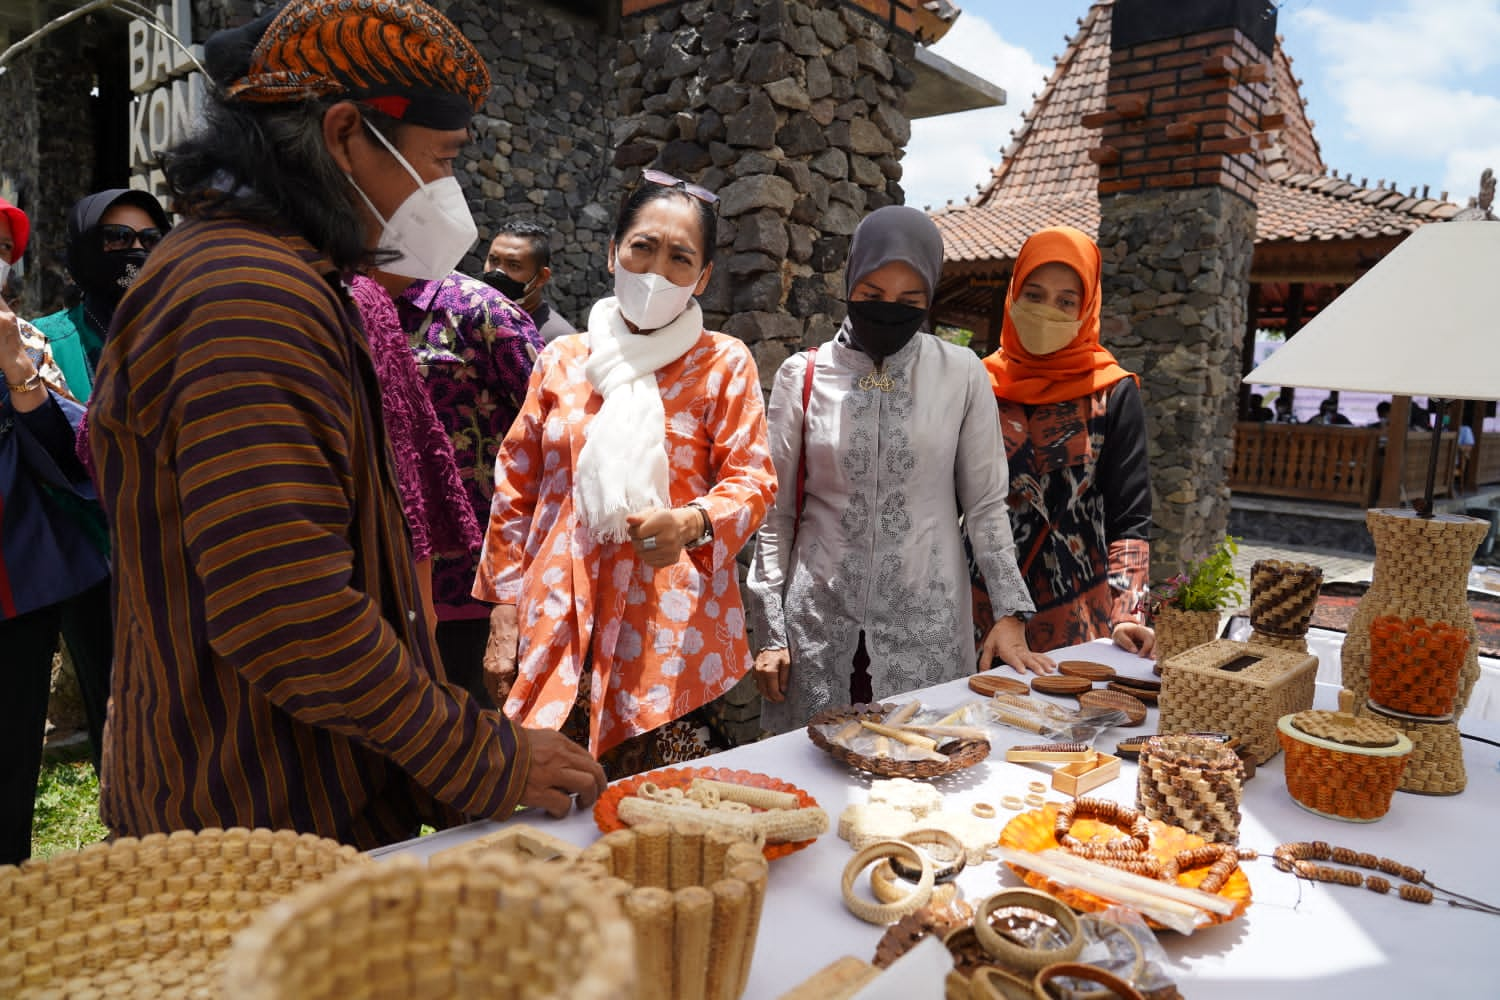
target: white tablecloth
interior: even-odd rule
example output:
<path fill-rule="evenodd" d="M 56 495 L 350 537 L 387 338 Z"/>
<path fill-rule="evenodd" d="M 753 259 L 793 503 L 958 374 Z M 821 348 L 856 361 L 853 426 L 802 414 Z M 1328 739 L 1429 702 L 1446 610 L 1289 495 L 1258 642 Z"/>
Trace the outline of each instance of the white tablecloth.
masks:
<path fill-rule="evenodd" d="M 1184 996 L 1217 1000 L 1329 1000 L 1333 998 L 1496 996 L 1494 969 L 1500 933 L 1500 918 L 1438 905 L 1424 906 L 1346 886 L 1303 883 L 1262 860 L 1247 863 L 1254 900 L 1245 918 L 1187 936 L 1159 934 L 1170 959 L 1170 970 Z M 1245 786 L 1241 844 L 1267 853 L 1280 842 L 1320 839 L 1424 868 L 1435 883 L 1500 905 L 1500 867 L 1492 854 L 1500 812 L 1500 747 L 1465 739 L 1468 789 L 1460 796 L 1434 797 L 1398 793 L 1388 815 L 1375 824 L 1349 824 L 1323 818 L 1300 809 L 1287 795 L 1278 754 Z M 838 883 L 851 849 L 831 831 L 805 850 L 775 861 L 746 999 L 776 998 L 834 959 L 847 953 L 870 961 L 883 929 L 859 921 L 844 909 Z M 796 732 L 717 755 L 702 763 L 772 774 L 808 790 L 835 820 L 846 805 L 865 800 L 870 778 L 841 765 Z M 1051 779 L 1048 766 L 1006 764 L 998 746 L 987 762 L 934 782 L 961 810 L 980 800 L 997 805 L 1004 794 L 1024 794 L 1029 781 Z M 528 822 L 582 847 L 599 836 L 589 814 L 576 814 L 557 822 L 540 813 L 520 815 L 514 822 Z M 426 854 L 498 828 L 487 822 L 449 830 L 377 852 Z M 1020 880 L 994 862 L 965 870 L 959 882 L 972 901 Z M 1100 641 L 1062 654 L 1111 664 L 1121 673 L 1150 676 L 1150 664 Z M 948 710 L 974 698 L 961 681 L 916 692 L 924 704 Z M 1133 803 L 1137 769 L 1127 760 L 1120 778 L 1089 794 Z M 1144 727 L 1107 731 L 1096 744 L 1106 750 L 1126 734 L 1155 731 L 1154 712 Z M 1464 730 L 1500 740 L 1500 724 L 1465 721 Z M 1334 707 L 1335 688 L 1319 685 L 1318 707 Z M 1037 742 L 1033 735 L 1017 732 L 1015 743 Z M 1011 815 L 1000 809 L 995 830 Z"/>

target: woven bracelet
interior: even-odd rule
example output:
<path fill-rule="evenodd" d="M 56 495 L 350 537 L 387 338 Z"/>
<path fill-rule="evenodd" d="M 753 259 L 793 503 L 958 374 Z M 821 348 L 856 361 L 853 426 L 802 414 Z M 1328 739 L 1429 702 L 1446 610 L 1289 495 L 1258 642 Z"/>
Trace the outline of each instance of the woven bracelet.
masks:
<path fill-rule="evenodd" d="M 914 883 L 901 878 L 893 871 L 889 857 L 875 864 L 870 870 L 871 891 L 877 900 L 883 903 L 899 903 L 907 897 Z M 926 905 L 939 908 L 949 906 L 958 896 L 958 887 L 953 882 L 941 885 L 935 885 L 930 900 Z"/>
<path fill-rule="evenodd" d="M 868 845 L 854 856 L 844 869 L 841 888 L 846 907 L 857 917 L 872 924 L 885 925 L 895 922 L 919 909 L 930 900 L 934 886 L 933 869 L 929 858 L 914 847 L 900 841 L 882 840 Z M 922 872 L 920 880 L 900 902 L 876 904 L 858 898 L 854 893 L 854 884 L 861 872 L 874 861 L 901 855 L 920 865 Z"/>
<path fill-rule="evenodd" d="M 1062 902 L 1044 893 L 1026 889 L 1014 889 L 1000 892 L 985 899 L 977 909 L 973 923 L 976 939 L 985 951 L 1008 967 L 1032 973 L 1052 964 L 1072 961 L 1082 952 L 1084 937 L 1076 914 Z M 1054 919 L 1068 938 L 1061 946 L 1054 948 L 1034 948 L 1023 946 L 999 934 L 989 920 L 995 911 L 1006 907 L 1023 908 Z"/>
<path fill-rule="evenodd" d="M 903 833 L 897 840 L 915 847 L 926 844 L 946 846 L 953 860 L 940 861 L 928 852 L 923 852 L 932 862 L 934 884 L 941 884 L 952 881 L 965 867 L 967 854 L 964 845 L 952 834 L 944 830 L 932 828 L 924 828 Z M 894 873 L 908 882 L 915 883 L 921 879 L 920 867 L 908 863 L 899 856 L 892 856 L 888 861 Z"/>
<path fill-rule="evenodd" d="M 1057 979 L 1065 978 L 1082 980 L 1102 986 L 1111 994 L 1121 1000 L 1144 1000 L 1143 995 L 1130 984 L 1099 967 L 1070 961 L 1052 964 L 1038 971 L 1033 982 L 1033 990 L 1037 1000 L 1054 1000 L 1053 995 L 1047 991 L 1047 985 Z"/>

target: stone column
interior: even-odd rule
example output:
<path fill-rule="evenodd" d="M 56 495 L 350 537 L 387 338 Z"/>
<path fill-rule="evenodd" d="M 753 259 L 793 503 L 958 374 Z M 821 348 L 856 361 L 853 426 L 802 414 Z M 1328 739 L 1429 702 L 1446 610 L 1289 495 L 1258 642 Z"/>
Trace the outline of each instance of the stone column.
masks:
<path fill-rule="evenodd" d="M 1245 331 L 1260 171 L 1256 150 L 1266 142 L 1269 61 L 1275 45 L 1275 8 L 1265 0 L 1186 0 L 1168 5 L 1144 0 L 1117 0 L 1113 11 L 1112 47 L 1106 110 L 1084 118 L 1084 125 L 1102 129 L 1102 143 L 1089 154 L 1100 167 L 1104 339 L 1125 367 L 1141 374 L 1149 427 L 1154 521 L 1152 576 L 1159 581 L 1175 574 L 1185 560 L 1207 554 L 1226 529 L 1240 353 Z"/>
<path fill-rule="evenodd" d="M 903 109 L 914 45 L 911 37 L 851 6 L 796 0 L 694 0 L 684 3 L 626 3 L 618 78 L 620 115 L 615 163 L 630 172 L 649 165 L 715 190 L 721 196 L 718 256 L 713 279 L 701 299 L 708 324 L 747 341 L 767 387 L 782 361 L 798 348 L 830 339 L 843 315 L 843 270 L 853 229 L 870 210 L 902 201 L 900 159 L 911 128 Z"/>

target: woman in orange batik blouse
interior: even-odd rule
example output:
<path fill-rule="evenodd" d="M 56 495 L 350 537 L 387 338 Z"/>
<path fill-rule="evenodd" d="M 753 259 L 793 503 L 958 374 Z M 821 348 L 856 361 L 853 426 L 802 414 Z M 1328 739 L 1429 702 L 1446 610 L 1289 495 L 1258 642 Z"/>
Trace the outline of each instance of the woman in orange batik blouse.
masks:
<path fill-rule="evenodd" d="M 585 333 L 558 338 L 538 357 L 523 408 L 500 449 L 495 495 L 474 596 L 495 603 L 486 671 L 509 716 L 528 725 L 581 732 L 586 711 L 588 747 L 615 777 L 705 752 L 701 726 L 683 719 L 732 687 L 751 666 L 734 556 L 759 527 L 776 493 L 760 385 L 753 359 L 742 341 L 704 329 L 696 296 L 709 281 L 716 238 L 715 195 L 661 173 L 651 171 L 622 205 L 609 251 L 616 296 L 595 303 Z"/>

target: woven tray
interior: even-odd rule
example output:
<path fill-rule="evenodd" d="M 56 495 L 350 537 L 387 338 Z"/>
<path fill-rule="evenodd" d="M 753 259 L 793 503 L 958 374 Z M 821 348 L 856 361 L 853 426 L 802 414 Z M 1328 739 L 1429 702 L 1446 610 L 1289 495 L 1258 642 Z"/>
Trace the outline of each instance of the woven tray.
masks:
<path fill-rule="evenodd" d="M 600 872 L 573 872 L 504 853 L 434 862 L 430 868 L 421 860 L 403 856 L 347 870 L 301 892 L 266 913 L 238 938 L 225 964 L 225 996 L 230 1000 L 363 1000 L 378 997 L 501 997 L 520 996 L 582 1000 L 611 1000 L 632 994 L 637 975 L 633 934 L 616 898 L 601 888 Z"/>
<path fill-rule="evenodd" d="M 222 962 L 233 938 L 265 907 L 346 866 L 364 867 L 364 859 L 354 848 L 290 831 L 234 829 L 129 837 L 13 867 L 0 865 L 0 996 L 8 998 L 83 996 L 143 996 L 155 999 L 218 995 Z"/>
<path fill-rule="evenodd" d="M 818 713 L 809 722 L 807 732 L 812 742 L 838 760 L 856 769 L 883 777 L 928 778 L 952 773 L 972 766 L 988 757 L 991 749 L 989 742 L 982 740 L 956 740 L 939 746 L 939 752 L 948 758 L 945 762 L 926 760 L 893 760 L 858 754 L 830 742 L 819 730 L 820 726 L 839 725 L 858 720 L 880 721 L 898 706 L 891 704 L 867 704 L 828 709 Z"/>

